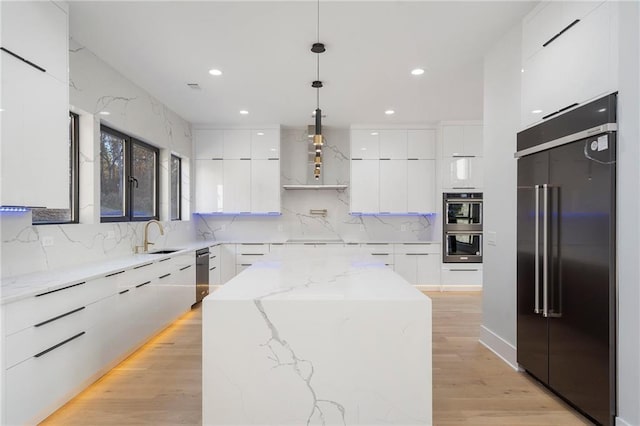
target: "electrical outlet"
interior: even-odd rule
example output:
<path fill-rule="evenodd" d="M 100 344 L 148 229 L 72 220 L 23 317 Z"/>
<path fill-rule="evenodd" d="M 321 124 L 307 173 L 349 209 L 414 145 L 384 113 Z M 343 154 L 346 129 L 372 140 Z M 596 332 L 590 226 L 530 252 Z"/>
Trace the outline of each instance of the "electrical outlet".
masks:
<path fill-rule="evenodd" d="M 54 245 L 54 240 L 53 236 L 46 236 L 42 238 L 42 246 L 45 247 L 49 247 Z"/>
<path fill-rule="evenodd" d="M 106 239 L 115 239 L 115 232 L 113 231 L 108 231 L 106 237 Z"/>
<path fill-rule="evenodd" d="M 407 228 L 406 230 L 406 225 L 402 224 L 400 228 L 401 232 L 406 232 Z"/>
<path fill-rule="evenodd" d="M 494 246 L 498 245 L 497 244 L 497 233 L 493 231 L 487 231 L 486 234 L 486 238 L 487 244 Z"/>

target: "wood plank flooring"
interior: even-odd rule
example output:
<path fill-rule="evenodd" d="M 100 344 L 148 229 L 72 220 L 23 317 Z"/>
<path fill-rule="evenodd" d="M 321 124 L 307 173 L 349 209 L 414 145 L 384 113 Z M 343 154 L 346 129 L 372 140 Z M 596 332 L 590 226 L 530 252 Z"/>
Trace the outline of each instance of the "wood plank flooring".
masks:
<path fill-rule="evenodd" d="M 433 355 L 434 425 L 505 425 L 568 425 L 586 425 L 591 424 L 526 375 L 516 372 L 477 342 L 481 320 L 481 295 L 477 293 L 429 293 L 433 301 Z M 50 425 L 201 425 L 201 309 L 197 308 L 183 317 L 110 372 L 47 419 L 41 424 Z"/>

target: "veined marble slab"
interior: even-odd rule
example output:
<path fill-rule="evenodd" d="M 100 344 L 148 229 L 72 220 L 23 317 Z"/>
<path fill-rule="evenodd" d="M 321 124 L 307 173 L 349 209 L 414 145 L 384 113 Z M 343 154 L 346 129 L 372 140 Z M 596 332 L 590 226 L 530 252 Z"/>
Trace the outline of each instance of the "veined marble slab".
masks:
<path fill-rule="evenodd" d="M 252 266 L 203 301 L 203 425 L 432 425 L 431 300 L 381 263 L 356 248 L 321 248 L 285 247 L 282 252 Z"/>

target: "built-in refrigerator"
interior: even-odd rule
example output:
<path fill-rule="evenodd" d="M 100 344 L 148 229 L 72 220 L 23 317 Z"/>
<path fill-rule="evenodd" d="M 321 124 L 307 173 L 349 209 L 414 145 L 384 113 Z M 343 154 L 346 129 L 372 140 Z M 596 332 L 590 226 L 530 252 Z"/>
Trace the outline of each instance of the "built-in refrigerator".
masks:
<path fill-rule="evenodd" d="M 518 162 L 517 206 L 517 360 L 521 367 L 592 420 L 602 425 L 613 425 L 616 408 L 616 323 L 615 222 L 616 178 L 616 95 L 612 94 L 543 122 L 518 134 L 516 158 Z"/>

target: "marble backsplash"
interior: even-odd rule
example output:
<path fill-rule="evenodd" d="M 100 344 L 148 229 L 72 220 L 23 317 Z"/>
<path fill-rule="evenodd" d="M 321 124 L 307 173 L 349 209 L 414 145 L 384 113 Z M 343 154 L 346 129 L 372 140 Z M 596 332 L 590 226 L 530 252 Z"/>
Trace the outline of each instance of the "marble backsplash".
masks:
<path fill-rule="evenodd" d="M 289 240 L 340 240 L 352 242 L 383 241 L 425 241 L 440 240 L 437 223 L 439 215 L 411 216 L 349 216 L 349 188 L 343 191 L 333 190 L 281 190 L 282 216 L 204 215 L 194 215 L 196 231 L 199 239 L 212 239 L 228 241 L 260 241 L 281 242 Z M 282 129 L 281 134 L 281 184 L 306 184 L 313 169 L 307 163 L 308 141 L 306 128 L 293 129 Z M 339 184 L 349 184 L 349 129 L 338 129 L 325 127 L 325 146 L 323 152 L 323 181 L 324 185 Z M 326 217 L 310 214 L 311 209 L 327 210 Z"/>

